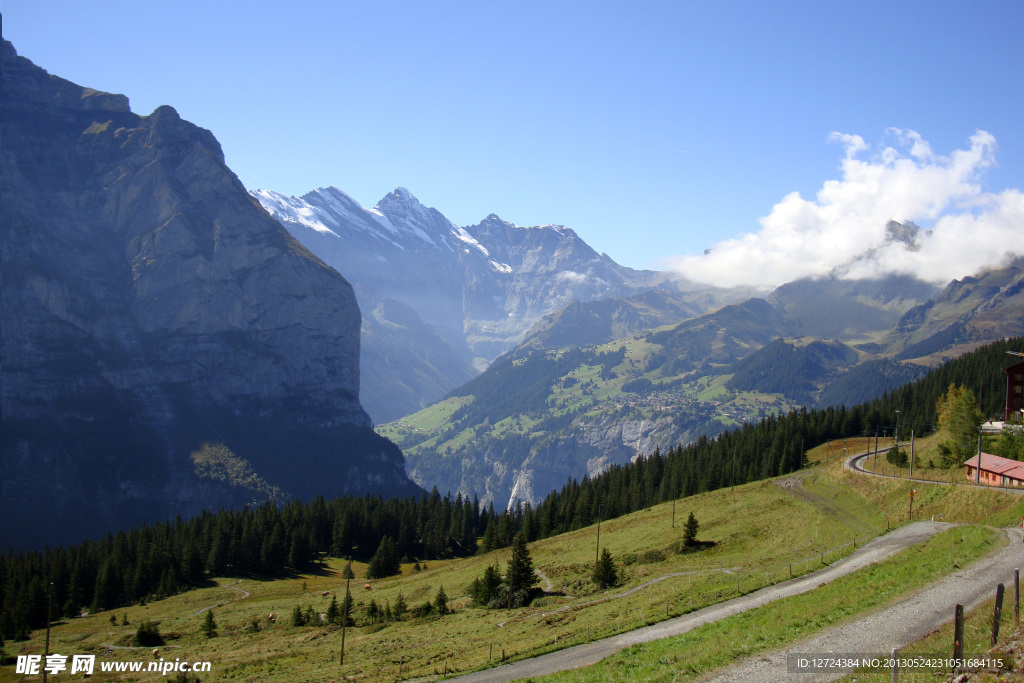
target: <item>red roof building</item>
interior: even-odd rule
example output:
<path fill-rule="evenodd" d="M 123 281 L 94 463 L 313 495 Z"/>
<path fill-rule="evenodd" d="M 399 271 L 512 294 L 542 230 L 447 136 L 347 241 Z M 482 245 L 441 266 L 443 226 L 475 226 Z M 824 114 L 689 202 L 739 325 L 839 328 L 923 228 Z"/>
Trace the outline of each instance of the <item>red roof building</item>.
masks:
<path fill-rule="evenodd" d="M 1024 361 L 1022 361 L 1003 369 L 1007 376 L 1007 382 L 1005 412 L 1004 418 L 1008 423 L 1015 417 L 1019 419 L 1024 408 Z"/>
<path fill-rule="evenodd" d="M 1024 462 L 1017 461 L 986 453 L 980 453 L 981 464 L 980 476 L 977 475 L 979 456 L 973 456 L 965 462 L 967 480 L 973 482 L 977 480 L 983 485 L 1007 487 L 1024 487 Z"/>

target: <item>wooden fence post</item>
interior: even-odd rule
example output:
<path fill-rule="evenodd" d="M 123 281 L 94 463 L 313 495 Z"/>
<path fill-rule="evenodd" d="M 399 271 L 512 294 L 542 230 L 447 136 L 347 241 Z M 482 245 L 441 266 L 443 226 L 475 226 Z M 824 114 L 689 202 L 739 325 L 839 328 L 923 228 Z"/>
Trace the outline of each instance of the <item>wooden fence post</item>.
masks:
<path fill-rule="evenodd" d="M 1001 616 L 1004 593 L 1004 584 L 1000 583 L 997 586 L 992 629 L 990 647 L 995 647 L 997 643 L 998 639 Z"/>
<path fill-rule="evenodd" d="M 891 652 L 892 660 L 892 678 L 891 676 L 892 683 L 898 683 L 899 672 L 898 657 L 898 649 L 893 648 Z"/>
<path fill-rule="evenodd" d="M 963 658 L 964 637 L 964 608 L 962 604 L 955 605 L 954 626 L 954 639 L 953 656 L 955 660 L 959 660 Z M 953 674 L 957 673 L 959 667 L 954 667 Z"/>
<path fill-rule="evenodd" d="M 1014 613 L 1015 623 L 1019 624 L 1020 620 L 1020 585 L 1019 578 L 1020 570 L 1015 568 L 1014 577 Z"/>

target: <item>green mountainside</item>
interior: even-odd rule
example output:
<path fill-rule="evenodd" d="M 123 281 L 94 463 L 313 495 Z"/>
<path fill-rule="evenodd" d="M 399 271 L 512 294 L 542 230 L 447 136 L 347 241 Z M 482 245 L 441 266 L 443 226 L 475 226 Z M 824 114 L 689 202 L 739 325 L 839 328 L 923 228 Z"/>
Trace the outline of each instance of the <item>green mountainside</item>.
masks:
<path fill-rule="evenodd" d="M 606 339 L 616 320 L 641 319 L 637 296 L 626 306 L 620 301 L 574 305 L 547 320 L 522 346 L 495 361 L 490 368 L 433 406 L 377 429 L 403 449 L 411 478 L 424 486 L 476 495 L 500 508 L 520 501 L 537 502 L 571 477 L 591 476 L 641 455 L 715 435 L 726 429 L 801 406 L 856 405 L 921 377 L 930 367 L 994 339 L 1018 334 L 1021 269 L 1012 266 L 953 283 L 928 304 L 908 308 L 925 290 L 901 296 L 899 282 L 846 284 L 833 280 L 819 282 L 825 315 L 817 322 L 792 319 L 787 311 L 810 310 L 810 287 L 796 284 L 779 289 L 768 299 L 751 299 L 675 324 L 592 345 L 546 348 L 557 340 Z M 844 295 L 859 301 L 848 326 L 839 329 L 837 308 Z M 814 327 L 844 334 L 839 340 L 797 336 Z M 943 312 L 946 327 L 930 318 L 931 311 Z M 658 299 L 647 295 L 644 305 L 653 310 Z M 895 319 L 898 323 L 887 331 L 879 328 Z M 915 340 L 928 332 L 927 345 Z"/>
<path fill-rule="evenodd" d="M 732 391 L 724 387 L 731 364 L 778 337 L 784 329 L 773 308 L 764 300 L 751 300 L 671 327 L 598 346 L 552 350 L 520 349 L 498 359 L 486 372 L 456 390 L 443 401 L 398 422 L 380 427 L 379 431 L 402 447 L 412 477 L 443 490 L 459 490 L 504 507 L 510 500 L 536 501 L 568 478 L 597 474 L 613 464 L 629 462 L 636 454 L 691 441 L 764 416 L 790 410 L 796 403 L 754 390 Z"/>

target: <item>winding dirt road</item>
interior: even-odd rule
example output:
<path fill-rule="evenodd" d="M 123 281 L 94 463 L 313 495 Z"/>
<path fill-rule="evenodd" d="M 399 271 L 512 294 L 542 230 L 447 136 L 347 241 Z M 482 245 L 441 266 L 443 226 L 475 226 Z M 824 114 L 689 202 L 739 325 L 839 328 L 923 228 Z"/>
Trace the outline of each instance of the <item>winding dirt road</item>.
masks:
<path fill-rule="evenodd" d="M 1020 529 L 1007 529 L 1010 543 L 999 551 L 944 579 L 925 588 L 885 609 L 842 626 L 827 629 L 810 638 L 781 650 L 751 658 L 705 680 L 721 683 L 735 681 L 750 683 L 777 681 L 831 681 L 844 677 L 846 673 L 797 674 L 788 672 L 788 655 L 802 655 L 859 654 L 880 656 L 919 640 L 943 624 L 952 620 L 955 604 L 963 604 L 967 610 L 994 596 L 997 582 L 1012 586 L 1014 570 L 1024 564 L 1024 548 Z"/>
<path fill-rule="evenodd" d="M 540 676 L 592 665 L 629 646 L 682 634 L 700 626 L 755 608 L 782 598 L 807 592 L 823 584 L 873 563 L 879 562 L 916 543 L 922 542 L 936 533 L 954 525 L 936 522 L 916 522 L 897 529 L 866 544 L 850 555 L 834 564 L 802 577 L 770 586 L 755 592 L 701 609 L 694 612 L 624 634 L 569 648 L 537 657 L 462 676 L 455 679 L 469 683 L 500 682 L 535 676 Z"/>

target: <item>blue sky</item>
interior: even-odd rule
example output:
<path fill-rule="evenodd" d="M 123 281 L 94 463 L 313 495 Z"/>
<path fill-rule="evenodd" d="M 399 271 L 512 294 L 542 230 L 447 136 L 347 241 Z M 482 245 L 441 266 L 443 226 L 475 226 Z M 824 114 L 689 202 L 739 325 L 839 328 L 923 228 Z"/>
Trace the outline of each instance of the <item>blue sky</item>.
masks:
<path fill-rule="evenodd" d="M 1024 234 L 1015 188 L 1024 187 L 1024 2 L 872 2 L 319 2 L 116 2 L 109 0 L 3 0 L 3 34 L 22 54 L 50 72 L 89 87 L 126 94 L 139 114 L 169 103 L 185 118 L 214 132 L 245 187 L 297 194 L 334 184 L 368 207 L 399 185 L 461 226 L 475 223 L 491 212 L 519 225 L 564 224 L 619 262 L 634 267 L 673 267 L 710 281 L 728 270 L 724 284 L 775 284 L 789 272 L 817 275 L 833 267 L 834 235 L 866 234 L 843 248 L 881 239 L 883 215 L 937 229 L 949 223 L 979 233 L 968 221 L 999 214 L 991 239 Z M 931 270 L 893 254 L 892 268 L 922 268 L 937 281 L 994 257 L 989 253 Z M 877 182 L 892 183 L 887 196 L 926 184 L 928 197 L 875 203 L 864 189 Z M 771 256 L 762 277 L 744 279 L 751 253 Z M 794 235 L 811 245 L 790 265 L 785 258 Z M 954 228 L 932 260 L 949 259 Z M 831 182 L 839 199 L 818 196 Z"/>

